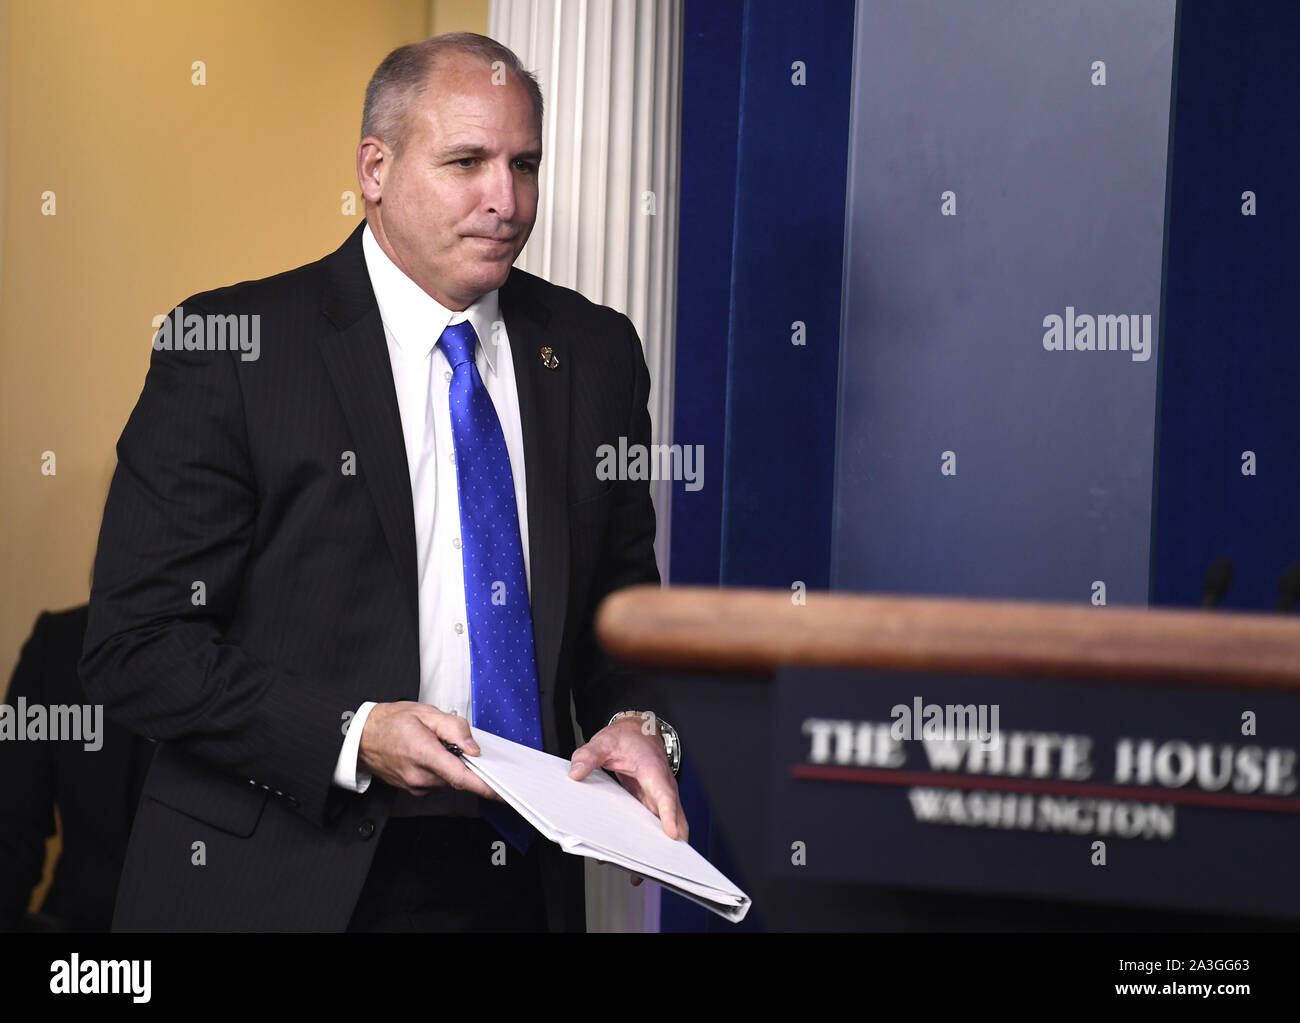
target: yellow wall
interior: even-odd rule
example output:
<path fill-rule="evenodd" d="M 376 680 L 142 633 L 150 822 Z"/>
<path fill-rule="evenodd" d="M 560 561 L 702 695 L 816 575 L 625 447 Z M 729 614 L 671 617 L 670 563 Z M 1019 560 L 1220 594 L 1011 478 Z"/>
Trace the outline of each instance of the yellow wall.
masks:
<path fill-rule="evenodd" d="M 487 35 L 489 5 L 488 0 L 430 0 L 429 6 L 430 16 L 430 35 L 435 35 L 459 31 L 470 31 Z"/>
<path fill-rule="evenodd" d="M 168 0 L 0 0 L 0 488 L 0 691 L 6 688 L 20 648 L 39 611 L 85 602 L 100 516 L 114 462 L 114 444 L 141 388 L 150 352 L 151 320 L 194 292 L 299 266 L 334 250 L 360 219 L 340 213 L 341 192 L 356 189 L 354 161 L 365 83 L 381 58 L 395 46 L 446 30 L 486 31 L 489 0 L 210 0 L 201 4 Z M 42 192 L 54 191 L 57 215 L 42 216 Z M 194 61 L 206 62 L 206 85 L 192 85 Z M 54 452 L 56 474 L 42 475 L 42 453 Z"/>

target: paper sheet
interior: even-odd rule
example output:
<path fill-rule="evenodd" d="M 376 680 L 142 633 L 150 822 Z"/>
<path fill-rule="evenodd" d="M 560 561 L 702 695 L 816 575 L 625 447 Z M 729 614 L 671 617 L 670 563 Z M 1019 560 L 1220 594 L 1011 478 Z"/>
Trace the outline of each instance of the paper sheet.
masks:
<path fill-rule="evenodd" d="M 569 761 L 475 728 L 471 731 L 482 752 L 480 756 L 462 756 L 465 763 L 547 838 L 557 843 L 567 852 L 608 862 L 654 880 L 736 923 L 744 919 L 751 900 L 685 841 L 668 838 L 658 817 L 602 770 L 594 771 L 580 782 L 569 777 Z"/>

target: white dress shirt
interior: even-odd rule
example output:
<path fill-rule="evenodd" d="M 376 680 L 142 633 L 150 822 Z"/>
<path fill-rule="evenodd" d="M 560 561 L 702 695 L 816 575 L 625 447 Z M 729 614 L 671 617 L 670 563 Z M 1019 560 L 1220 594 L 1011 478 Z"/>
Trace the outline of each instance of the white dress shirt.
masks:
<path fill-rule="evenodd" d="M 451 365 L 436 343 L 447 325 L 469 320 L 478 336 L 475 363 L 500 420 L 512 472 L 526 579 L 531 593 L 523 435 L 511 352 L 495 289 L 461 312 L 450 311 L 427 294 L 386 255 L 367 225 L 363 231 L 363 253 L 383 323 L 399 409 L 412 488 L 418 581 L 420 701 L 473 720 L 469 642 L 461 549 L 457 475 L 449 399 Z M 366 701 L 352 717 L 334 774 L 334 784 L 353 791 L 365 792 L 372 776 L 358 765 L 360 736 L 374 702 Z"/>

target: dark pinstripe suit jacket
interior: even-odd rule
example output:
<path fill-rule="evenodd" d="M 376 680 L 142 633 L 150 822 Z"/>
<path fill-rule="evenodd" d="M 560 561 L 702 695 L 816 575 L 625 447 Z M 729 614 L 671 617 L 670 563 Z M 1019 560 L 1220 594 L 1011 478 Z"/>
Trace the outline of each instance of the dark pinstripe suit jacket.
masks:
<path fill-rule="evenodd" d="M 363 795 L 330 785 L 348 713 L 365 701 L 415 700 L 419 691 L 416 554 L 409 472 L 381 318 L 365 267 L 359 227 L 336 253 L 281 275 L 200 294 L 183 303 L 185 314 L 260 315 L 260 356 L 254 361 L 228 351 L 154 351 L 141 395 L 117 445 L 118 461 L 101 527 L 81 673 L 86 689 L 118 722 L 161 743 L 143 790 L 118 894 L 116 930 L 340 930 L 347 926 L 396 790 L 375 779 Z M 600 444 L 649 443 L 648 373 L 636 333 L 627 317 L 514 268 L 499 295 L 514 362 L 524 437 L 534 630 L 545 750 L 566 757 L 575 749 L 570 694 L 583 732 L 591 736 L 618 709 L 646 705 L 637 678 L 606 661 L 590 627 L 597 602 L 616 588 L 659 579 L 652 550 L 655 522 L 647 482 L 598 480 L 595 469 Z M 542 869 L 551 929 L 585 928 L 582 861 L 544 842 Z M 544 367 L 540 348 L 551 347 L 559 367 Z M 356 474 L 343 471 L 352 452 Z"/>

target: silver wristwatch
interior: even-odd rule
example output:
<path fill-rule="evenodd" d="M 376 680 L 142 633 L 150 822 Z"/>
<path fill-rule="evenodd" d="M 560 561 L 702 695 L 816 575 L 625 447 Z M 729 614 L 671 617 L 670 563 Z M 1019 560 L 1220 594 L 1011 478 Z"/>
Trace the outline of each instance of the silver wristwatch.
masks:
<path fill-rule="evenodd" d="M 645 721 L 654 721 L 658 728 L 658 733 L 664 743 L 665 753 L 670 767 L 675 778 L 680 774 L 682 753 L 681 743 L 675 728 L 665 720 L 657 716 L 651 711 L 638 711 L 629 709 L 612 714 L 607 726 L 623 718 L 635 716 Z"/>

